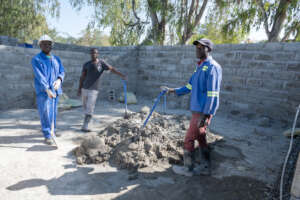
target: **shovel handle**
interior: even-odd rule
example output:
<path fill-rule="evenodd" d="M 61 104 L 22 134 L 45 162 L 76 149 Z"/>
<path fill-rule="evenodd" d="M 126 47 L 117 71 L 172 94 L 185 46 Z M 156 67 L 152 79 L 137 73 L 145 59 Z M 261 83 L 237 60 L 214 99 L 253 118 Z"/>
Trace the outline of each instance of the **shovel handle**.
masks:
<path fill-rule="evenodd" d="M 125 80 L 122 80 L 123 84 L 124 92 L 124 96 L 125 110 L 125 115 L 127 112 L 127 85 Z"/>
<path fill-rule="evenodd" d="M 164 90 L 163 91 L 162 90 L 156 99 L 154 104 L 149 114 L 144 122 L 143 126 L 141 127 L 144 128 L 145 127 L 148 121 L 157 105 L 160 100 L 160 97 L 164 95 L 166 95 L 164 94 L 168 91 Z"/>

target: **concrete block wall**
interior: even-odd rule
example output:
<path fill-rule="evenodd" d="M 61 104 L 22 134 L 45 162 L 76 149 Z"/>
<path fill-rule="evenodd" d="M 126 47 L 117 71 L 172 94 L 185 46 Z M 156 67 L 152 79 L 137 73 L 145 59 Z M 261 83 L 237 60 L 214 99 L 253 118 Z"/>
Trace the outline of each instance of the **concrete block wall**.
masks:
<path fill-rule="evenodd" d="M 222 108 L 227 108 L 235 110 L 240 110 L 246 113 L 254 113 L 265 116 L 284 121 L 292 121 L 296 111 L 296 108 L 300 103 L 300 43 L 265 43 L 263 44 L 231 45 L 218 45 L 214 54 L 215 59 L 223 66 L 223 80 L 221 98 Z"/>
<path fill-rule="evenodd" d="M 216 45 L 212 55 L 215 60 L 220 63 L 223 69 L 223 78 L 222 85 L 220 110 L 228 112 L 235 111 L 245 114 L 254 114 L 262 116 L 267 116 L 273 119 L 285 121 L 292 121 L 296 111 L 296 107 L 300 104 L 300 43 L 266 43 L 262 44 Z M 138 93 L 153 98 L 159 94 L 159 85 L 166 85 L 170 87 L 179 87 L 185 85 L 195 69 L 195 50 L 193 46 L 175 46 L 171 47 L 165 46 L 158 47 L 140 47 L 138 54 L 140 64 L 137 73 L 137 80 L 143 88 L 137 87 Z M 168 97 L 168 106 L 187 108 L 189 107 L 189 96 L 177 97 L 172 96 Z"/>
<path fill-rule="evenodd" d="M 32 71 L 31 60 L 33 56 L 41 51 L 38 49 L 26 48 L 0 45 L 0 56 L 1 60 L 0 65 L 0 85 L 1 83 L 0 92 L 0 110 L 5 110 L 13 108 L 31 108 L 35 107 L 35 99 L 33 69 Z M 82 68 L 82 65 L 90 59 L 90 55 L 86 51 L 82 52 L 77 52 L 54 50 L 53 53 L 58 56 L 59 56 L 64 66 L 66 73 L 65 79 L 63 85 L 63 90 L 70 98 L 77 98 L 76 95 L 80 76 Z M 105 49 L 99 49 L 100 55 L 105 58 L 108 63 L 116 67 L 120 71 L 128 75 L 129 82 L 128 87 L 132 91 L 136 91 L 135 73 L 136 71 L 131 63 L 136 63 L 136 52 L 133 47 L 112 48 L 108 47 Z M 121 91 L 123 91 L 123 86 L 119 76 L 106 72 L 101 78 L 100 85 L 101 83 L 101 89 L 99 95 L 99 100 L 108 99 L 108 94 L 110 90 L 114 90 L 117 94 Z"/>
<path fill-rule="evenodd" d="M 212 55 L 223 67 L 223 77 L 220 109 L 227 112 L 236 111 L 245 114 L 255 114 L 285 121 L 292 121 L 295 113 L 295 108 L 300 102 L 300 43 L 266 43 L 262 44 L 216 45 Z M 179 87 L 186 84 L 195 69 L 195 50 L 193 46 L 139 46 L 117 47 L 98 47 L 101 57 L 119 70 L 128 75 L 128 90 L 136 93 L 138 97 L 142 96 L 153 99 L 159 94 L 161 85 L 172 87 Z M 40 51 L 36 49 L 30 49 L 1 45 L 0 50 L 1 65 L 0 69 L 1 83 L 0 95 L 4 98 L 0 98 L 0 110 L 16 107 L 27 107 L 33 104 L 33 79 L 30 61 L 33 55 Z M 68 96 L 75 98 L 80 74 L 83 63 L 89 60 L 89 47 L 85 47 L 63 44 L 55 47 L 61 50 L 54 50 L 54 54 L 60 57 L 65 67 L 66 77 L 63 88 Z M 101 89 L 99 95 L 99 101 L 108 97 L 108 92 L 113 89 L 117 95 L 123 89 L 120 79 L 117 75 L 107 73 L 101 79 Z M 171 95 L 167 98 L 168 107 L 189 108 L 189 94 L 179 98 Z"/>

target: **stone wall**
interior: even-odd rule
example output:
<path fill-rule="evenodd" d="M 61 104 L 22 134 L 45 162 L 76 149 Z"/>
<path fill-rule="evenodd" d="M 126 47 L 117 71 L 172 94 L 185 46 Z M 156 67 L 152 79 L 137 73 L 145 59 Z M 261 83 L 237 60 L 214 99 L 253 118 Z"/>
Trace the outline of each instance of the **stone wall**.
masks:
<path fill-rule="evenodd" d="M 220 110 L 248 115 L 256 114 L 282 120 L 293 120 L 296 106 L 300 103 L 300 43 L 267 43 L 263 44 L 217 45 L 212 55 L 223 66 L 223 77 Z M 159 86 L 164 85 L 171 87 L 179 87 L 185 85 L 195 69 L 195 54 L 193 46 L 135 46 L 130 47 L 99 47 L 100 57 L 104 57 L 108 62 L 124 73 L 128 74 L 129 80 L 128 90 L 136 93 L 138 97 L 145 97 L 153 99 L 159 94 Z M 34 103 L 32 71 L 30 61 L 32 56 L 40 51 L 36 49 L 30 49 L 1 45 L 0 50 L 1 62 L 0 66 L 1 86 L 0 93 L 1 97 L 0 104 L 0 110 L 16 107 L 32 107 Z M 75 97 L 82 65 L 89 59 L 88 50 L 90 48 L 64 44 L 56 44 L 54 54 L 59 55 L 66 69 L 66 78 L 62 88 L 71 97 Z M 122 85 L 119 77 L 113 74 L 105 74 L 102 78 L 102 85 L 99 99 L 107 98 L 109 90 L 114 90 L 117 95 L 122 89 Z M 168 99 L 168 107 L 188 108 L 189 100 L 189 95 L 182 97 L 177 97 L 170 95 Z"/>
<path fill-rule="evenodd" d="M 250 116 L 254 114 L 262 116 L 266 116 L 284 121 L 292 121 L 295 114 L 296 108 L 300 103 L 300 43 L 260 43 L 262 44 L 216 45 L 212 55 L 217 62 L 220 63 L 223 69 L 223 75 L 220 110 L 236 113 L 242 113 Z M 195 69 L 195 51 L 193 46 L 184 46 L 168 47 L 140 47 L 138 55 L 140 64 L 137 73 L 137 81 L 145 88 L 137 87 L 138 94 L 154 97 L 158 94 L 159 85 L 166 85 L 170 87 L 177 87 L 185 85 Z M 188 108 L 189 101 L 188 94 L 184 97 L 168 97 L 168 105 L 172 107 L 181 107 Z"/>
<path fill-rule="evenodd" d="M 0 89 L 0 110 L 4 110 L 14 108 L 31 108 L 35 106 L 35 99 L 33 79 L 33 72 L 31 64 L 31 60 L 34 55 L 40 52 L 40 49 L 8 46 L 0 45 L 0 56 L 1 60 L 0 67 L 0 82 L 2 87 Z M 76 98 L 76 95 L 83 63 L 87 62 L 91 58 L 87 52 L 77 52 L 54 50 L 53 53 L 60 57 L 66 72 L 65 80 L 63 84 L 63 90 L 70 98 Z M 132 63 L 136 63 L 137 58 L 135 48 L 131 47 L 125 47 L 115 48 L 107 47 L 107 48 L 99 50 L 101 57 L 113 66 L 114 66 L 120 71 L 128 75 L 129 82 L 128 87 L 132 91 L 136 91 L 136 71 L 135 69 L 136 65 L 132 65 Z M 117 94 L 121 91 L 123 91 L 123 86 L 120 77 L 109 72 L 106 72 L 101 78 L 101 89 L 99 95 L 99 99 L 108 98 L 109 91 L 113 90 Z"/>

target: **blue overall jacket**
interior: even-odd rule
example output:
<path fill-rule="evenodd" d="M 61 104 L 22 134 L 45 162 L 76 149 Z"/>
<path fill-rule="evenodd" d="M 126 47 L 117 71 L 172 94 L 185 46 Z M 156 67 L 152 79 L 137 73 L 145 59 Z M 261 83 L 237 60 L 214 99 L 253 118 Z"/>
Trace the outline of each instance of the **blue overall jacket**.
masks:
<path fill-rule="evenodd" d="M 191 111 L 198 112 L 206 114 L 215 115 L 216 112 L 219 106 L 219 95 L 222 77 L 222 68 L 212 57 L 208 57 L 205 61 L 200 64 L 201 65 L 197 64 L 197 68 L 189 80 L 188 84 L 180 88 L 175 88 L 175 93 L 179 96 L 190 93 L 191 91 L 190 108 Z"/>
<path fill-rule="evenodd" d="M 45 93 L 47 89 L 51 89 L 54 93 L 53 86 L 54 81 L 60 78 L 63 83 L 65 73 L 64 68 L 60 60 L 57 56 L 53 55 L 52 54 L 50 59 L 42 52 L 41 52 L 35 56 L 32 60 L 32 64 L 34 75 L 34 83 L 37 96 L 41 93 Z M 59 95 L 63 93 L 61 87 L 55 92 Z"/>

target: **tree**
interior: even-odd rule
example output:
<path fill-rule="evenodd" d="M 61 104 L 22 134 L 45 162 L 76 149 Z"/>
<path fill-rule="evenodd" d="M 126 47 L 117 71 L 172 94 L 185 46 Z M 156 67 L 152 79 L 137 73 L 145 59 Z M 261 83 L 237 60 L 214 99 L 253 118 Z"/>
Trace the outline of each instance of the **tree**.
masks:
<path fill-rule="evenodd" d="M 176 28 L 176 32 L 179 39 L 179 43 L 181 44 L 185 44 L 190 37 L 194 34 L 194 30 L 198 27 L 203 16 L 208 4 L 208 0 L 203 0 L 201 4 L 200 1 L 191 0 L 193 1 L 182 0 L 184 1 L 182 1 L 176 5 L 177 12 L 179 17 L 177 20 L 175 17 L 175 21 L 174 23 Z"/>
<path fill-rule="evenodd" d="M 92 29 L 89 25 L 83 32 L 82 30 L 82 36 L 75 42 L 77 45 L 90 46 L 108 46 L 110 45 L 108 36 L 103 35 L 101 32 L 102 31 Z"/>
<path fill-rule="evenodd" d="M 45 13 L 49 14 L 52 16 L 59 16 L 59 5 L 58 0 L 0 0 L 0 35 L 5 35 L 18 38 L 24 41 L 28 41 L 36 38 L 45 33 L 50 31 L 47 24 L 46 19 L 44 16 Z"/>
<path fill-rule="evenodd" d="M 101 27 L 107 27 L 111 28 L 111 43 L 114 45 L 135 45 L 139 44 L 148 45 L 161 45 L 173 43 L 185 44 L 194 33 L 194 31 L 200 24 L 200 22 L 208 6 L 213 1 L 203 0 L 84 0 L 70 0 L 71 4 L 76 8 L 79 8 L 86 4 L 94 6 L 95 10 L 95 14 L 94 23 Z M 221 0 L 213 0 L 217 2 Z"/>
<path fill-rule="evenodd" d="M 240 29 L 242 29 L 242 33 L 249 33 L 251 28 L 254 27 L 258 29 L 263 26 L 267 36 L 269 42 L 286 41 L 290 36 L 296 38 L 299 31 L 300 23 L 300 1 L 296 0 L 241 0 L 228 3 L 223 7 L 227 9 L 230 8 L 231 12 L 232 12 L 231 19 L 229 19 L 223 29 L 226 33 L 231 34 Z M 279 35 L 284 32 L 283 36 Z"/>

